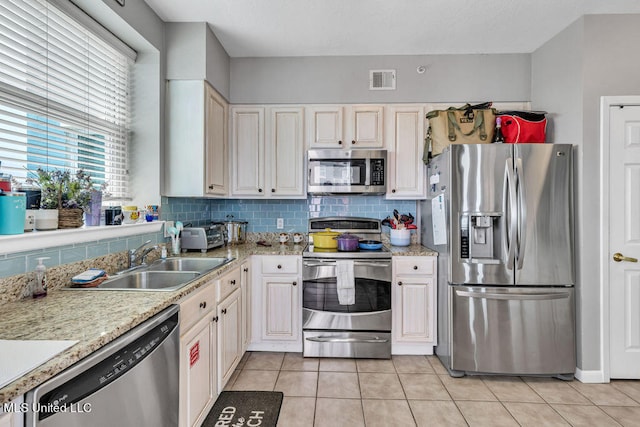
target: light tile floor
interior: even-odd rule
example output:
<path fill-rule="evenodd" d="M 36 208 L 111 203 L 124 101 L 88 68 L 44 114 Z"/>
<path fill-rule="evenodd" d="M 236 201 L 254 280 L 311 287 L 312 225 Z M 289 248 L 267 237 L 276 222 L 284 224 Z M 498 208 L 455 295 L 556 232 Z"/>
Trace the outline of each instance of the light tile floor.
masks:
<path fill-rule="evenodd" d="M 462 378 L 451 378 L 435 356 L 395 356 L 390 360 L 319 359 L 305 358 L 299 353 L 247 352 L 225 388 L 229 390 L 258 390 L 283 391 L 284 397 L 278 427 L 365 426 L 370 427 L 445 426 L 640 426 L 640 380 L 619 380 L 606 384 L 584 384 L 578 381 L 567 382 L 548 378 L 520 377 L 469 376 Z"/>

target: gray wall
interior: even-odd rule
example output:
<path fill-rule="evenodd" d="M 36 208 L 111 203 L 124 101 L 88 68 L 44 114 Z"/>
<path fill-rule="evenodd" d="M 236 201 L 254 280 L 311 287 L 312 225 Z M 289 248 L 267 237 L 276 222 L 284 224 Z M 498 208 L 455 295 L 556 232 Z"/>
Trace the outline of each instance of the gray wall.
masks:
<path fill-rule="evenodd" d="M 389 56 L 241 58 L 231 58 L 231 103 L 375 103 L 422 102 L 506 101 L 530 101 L 531 56 L 527 54 L 506 55 L 467 55 Z M 369 69 L 397 69 L 396 91 L 370 91 L 369 89 Z M 427 69 L 424 74 L 418 74 L 416 68 L 423 64 Z"/>
<path fill-rule="evenodd" d="M 595 371 L 603 369 L 600 354 L 600 304 L 600 263 L 599 250 L 601 246 L 599 225 L 600 221 L 600 98 L 604 96 L 640 94 L 640 15 L 592 15 L 581 18 L 532 54 L 532 107 L 555 112 L 553 142 L 570 142 L 576 145 L 576 175 L 578 184 L 576 198 L 577 217 L 578 279 L 578 367 L 584 371 Z"/>
<path fill-rule="evenodd" d="M 224 97 L 228 100 L 230 92 L 230 58 L 208 25 L 202 21 L 198 23 L 166 23 L 167 64 L 167 79 L 198 80 L 206 80 Z"/>

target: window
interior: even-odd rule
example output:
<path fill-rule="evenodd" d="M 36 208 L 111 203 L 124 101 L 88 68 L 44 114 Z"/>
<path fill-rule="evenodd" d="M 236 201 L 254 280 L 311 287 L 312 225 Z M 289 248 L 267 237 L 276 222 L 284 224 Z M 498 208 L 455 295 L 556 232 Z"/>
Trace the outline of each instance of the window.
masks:
<path fill-rule="evenodd" d="M 126 200 L 130 198 L 128 178 L 128 153 L 130 106 L 130 74 L 136 54 L 120 42 L 105 41 L 103 28 L 101 33 L 88 28 L 99 26 L 84 14 L 82 24 L 67 13 L 75 7 L 69 2 L 57 2 L 53 0 L 3 0 L 0 4 L 0 162 L 0 172 L 13 175 L 19 180 L 28 176 L 37 168 L 71 170 L 83 169 L 91 175 L 97 183 L 108 182 L 108 191 L 114 200 Z M 64 11 L 56 7 L 54 3 L 67 4 Z M 71 15 L 81 16 L 76 8 Z"/>

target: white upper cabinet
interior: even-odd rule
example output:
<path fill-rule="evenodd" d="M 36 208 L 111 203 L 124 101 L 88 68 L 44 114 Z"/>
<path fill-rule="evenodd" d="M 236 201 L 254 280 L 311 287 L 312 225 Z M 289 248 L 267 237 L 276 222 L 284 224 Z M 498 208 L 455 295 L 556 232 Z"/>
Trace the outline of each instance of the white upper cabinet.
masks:
<path fill-rule="evenodd" d="M 307 117 L 308 145 L 309 148 L 339 148 L 345 145 L 343 139 L 343 106 L 317 106 L 307 107 L 306 113 Z"/>
<path fill-rule="evenodd" d="M 271 107 L 253 106 L 251 107 L 232 107 L 231 112 L 231 196 L 241 198 L 306 198 L 304 174 L 304 110 L 300 107 Z"/>
<path fill-rule="evenodd" d="M 424 107 L 419 105 L 411 106 L 388 106 L 387 111 L 386 138 L 388 142 L 388 161 L 389 167 L 386 199 L 426 199 L 425 172 L 425 166 L 422 159 L 423 155 L 426 120 Z"/>
<path fill-rule="evenodd" d="M 320 148 L 346 149 L 369 148 L 384 148 L 383 125 L 383 117 L 384 107 L 380 105 L 325 105 L 321 106 L 307 106 L 307 144 L 309 149 Z M 346 121 L 342 119 L 346 117 Z"/>
<path fill-rule="evenodd" d="M 304 169 L 304 112 L 303 108 L 274 107 L 269 109 L 270 113 L 270 119 L 267 123 L 269 130 L 268 134 L 267 155 L 269 162 L 268 168 L 270 179 L 269 191 L 272 197 L 285 197 L 306 196 L 306 191 Z"/>
<path fill-rule="evenodd" d="M 264 132 L 264 107 L 232 107 L 231 112 L 231 189 L 230 193 L 232 197 L 242 196 L 261 197 L 265 195 L 265 155 Z"/>
<path fill-rule="evenodd" d="M 347 132 L 348 140 L 346 146 L 353 148 L 384 148 L 383 121 L 384 113 L 384 107 L 380 105 L 357 105 L 349 107 L 349 114 L 350 120 L 348 121 Z"/>
<path fill-rule="evenodd" d="M 228 195 L 228 138 L 227 134 L 228 118 L 228 103 L 209 84 L 202 80 L 171 80 L 168 84 L 166 117 L 165 172 L 164 195 L 178 197 L 223 197 Z"/>

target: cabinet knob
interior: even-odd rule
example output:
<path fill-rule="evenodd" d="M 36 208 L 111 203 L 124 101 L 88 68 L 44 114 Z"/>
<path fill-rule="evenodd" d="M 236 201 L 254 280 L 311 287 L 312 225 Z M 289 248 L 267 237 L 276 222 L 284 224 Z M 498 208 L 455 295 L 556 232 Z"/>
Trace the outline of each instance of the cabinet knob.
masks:
<path fill-rule="evenodd" d="M 413 269 L 414 270 L 418 270 L 418 266 L 414 266 Z"/>
<path fill-rule="evenodd" d="M 230 283 L 231 285 L 235 285 L 236 284 L 236 280 L 234 279 L 235 280 L 231 280 Z"/>
<path fill-rule="evenodd" d="M 398 284 L 398 286 L 402 286 L 403 285 L 402 281 L 399 281 Z"/>
<path fill-rule="evenodd" d="M 282 265 L 278 264 L 277 267 L 277 269 L 282 269 Z"/>
<path fill-rule="evenodd" d="M 291 284 L 294 286 L 297 286 L 297 281 L 295 281 Z"/>
<path fill-rule="evenodd" d="M 208 186 L 209 189 L 213 189 L 214 188 L 213 184 L 212 184 Z"/>
<path fill-rule="evenodd" d="M 339 145 L 342 145 L 342 141 L 340 139 L 338 142 Z"/>
<path fill-rule="evenodd" d="M 205 307 L 206 309 L 206 301 L 204 301 L 199 304 L 200 308 L 204 309 Z"/>
<path fill-rule="evenodd" d="M 354 140 L 351 141 L 352 144 L 356 144 L 356 141 Z"/>
<path fill-rule="evenodd" d="M 216 316 L 212 318 L 213 323 L 214 322 L 218 322 L 219 318 L 220 317 Z"/>
<path fill-rule="evenodd" d="M 222 309 L 221 312 L 222 314 L 226 314 L 227 313 L 227 309 L 225 308 L 226 309 Z"/>
<path fill-rule="evenodd" d="M 244 268 L 243 270 L 244 272 L 248 272 L 250 270 L 248 268 Z"/>
<path fill-rule="evenodd" d="M 272 193 L 275 193 L 276 191 L 273 187 L 271 190 Z"/>
<path fill-rule="evenodd" d="M 392 189 L 392 193 L 395 193 L 396 191 L 396 189 Z"/>
<path fill-rule="evenodd" d="M 263 191 L 262 187 L 261 189 L 260 187 L 258 190 L 259 193 L 262 193 Z"/>

